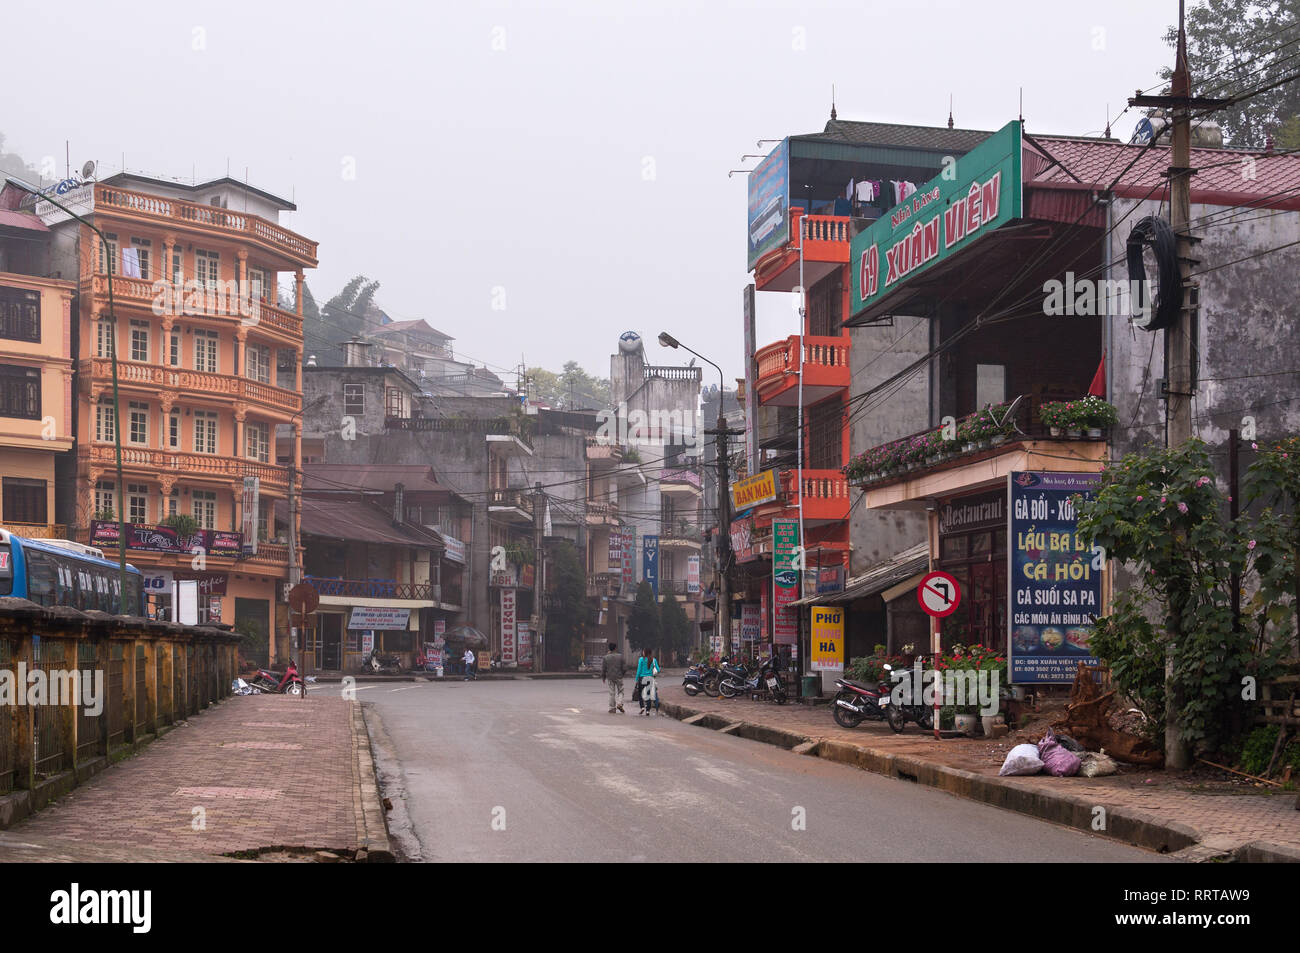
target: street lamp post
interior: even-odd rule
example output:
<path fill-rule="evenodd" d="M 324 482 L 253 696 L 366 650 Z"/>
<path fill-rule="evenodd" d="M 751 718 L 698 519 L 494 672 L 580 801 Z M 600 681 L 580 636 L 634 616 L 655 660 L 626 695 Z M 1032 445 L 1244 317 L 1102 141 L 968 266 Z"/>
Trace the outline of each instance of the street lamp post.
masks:
<path fill-rule="evenodd" d="M 129 615 L 126 564 L 127 538 L 126 499 L 122 460 L 121 433 L 119 410 L 119 387 L 118 364 L 116 347 L 117 327 L 113 291 L 113 276 L 115 263 L 105 251 L 110 330 L 110 354 L 113 400 L 113 436 L 115 455 L 115 508 L 119 526 L 119 613 Z M 98 236 L 103 247 L 107 250 L 110 246 L 103 232 L 94 224 L 39 189 L 13 176 L 7 176 L 8 180 L 40 200 L 48 202 L 91 230 Z"/>
<path fill-rule="evenodd" d="M 718 365 L 703 355 L 684 345 L 665 331 L 658 335 L 659 344 L 664 347 L 684 349 L 717 369 L 720 377 L 719 404 L 716 428 L 705 432 L 716 436 L 718 484 L 717 497 L 718 535 L 716 554 L 718 574 L 718 589 L 715 613 L 715 626 L 721 637 L 721 650 L 724 655 L 730 653 L 730 596 L 728 572 L 731 555 L 729 529 L 730 518 L 727 437 L 731 434 L 726 425 L 723 393 L 725 389 L 723 373 Z"/>

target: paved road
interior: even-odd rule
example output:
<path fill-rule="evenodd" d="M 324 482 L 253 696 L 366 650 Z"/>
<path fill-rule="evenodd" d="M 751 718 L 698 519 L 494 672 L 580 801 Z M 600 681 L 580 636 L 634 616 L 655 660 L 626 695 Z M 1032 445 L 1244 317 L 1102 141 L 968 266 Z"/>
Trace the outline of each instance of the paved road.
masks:
<path fill-rule="evenodd" d="M 381 782 L 398 806 L 392 817 L 411 859 L 453 861 L 994 861 L 1144 862 L 1163 859 L 1157 855 L 911 784 L 681 723 L 668 717 L 640 718 L 629 701 L 628 715 L 609 715 L 601 683 L 594 680 L 361 684 L 357 697 L 371 703 L 388 741 L 379 741 Z M 312 690 L 338 692 L 338 686 L 318 686 Z"/>

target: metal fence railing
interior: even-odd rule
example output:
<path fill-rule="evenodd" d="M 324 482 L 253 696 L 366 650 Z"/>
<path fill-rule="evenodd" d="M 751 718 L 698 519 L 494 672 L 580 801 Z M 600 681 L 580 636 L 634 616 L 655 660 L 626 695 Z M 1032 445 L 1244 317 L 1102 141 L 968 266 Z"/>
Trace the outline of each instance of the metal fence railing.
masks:
<path fill-rule="evenodd" d="M 78 760 L 88 759 L 101 754 L 100 735 L 102 722 L 106 710 L 101 708 L 97 714 L 91 714 L 95 710 L 85 704 L 78 704 L 76 725 L 77 755 Z M 97 668 L 96 649 L 94 643 L 80 640 L 77 644 L 77 668 L 84 683 L 94 686 Z M 82 701 L 86 699 L 84 686 L 82 692 Z"/>
<path fill-rule="evenodd" d="M 115 642 L 110 645 L 107 678 L 107 699 L 105 712 L 108 722 L 108 747 L 110 752 L 115 748 L 125 743 L 124 682 L 125 663 L 123 643 Z"/>
<path fill-rule="evenodd" d="M 0 706 L 0 795 L 9 793 L 13 788 L 14 760 L 14 736 L 12 720 L 15 716 L 15 705 Z M 12 669 L 13 649 L 10 640 L 0 638 L 0 671 Z"/>
<path fill-rule="evenodd" d="M 35 731 L 35 771 L 38 776 L 51 776 L 65 769 L 68 761 L 63 729 L 63 707 L 50 704 L 34 705 Z M 65 647 L 62 641 L 41 637 L 35 644 L 33 668 L 42 672 L 48 686 L 52 675 L 57 679 L 59 670 L 65 669 Z"/>
<path fill-rule="evenodd" d="M 145 646 L 141 643 L 136 643 L 133 655 L 134 663 L 133 667 L 135 712 L 134 727 L 134 737 L 137 738 L 146 733 L 148 721 L 147 674 L 147 662 Z"/>

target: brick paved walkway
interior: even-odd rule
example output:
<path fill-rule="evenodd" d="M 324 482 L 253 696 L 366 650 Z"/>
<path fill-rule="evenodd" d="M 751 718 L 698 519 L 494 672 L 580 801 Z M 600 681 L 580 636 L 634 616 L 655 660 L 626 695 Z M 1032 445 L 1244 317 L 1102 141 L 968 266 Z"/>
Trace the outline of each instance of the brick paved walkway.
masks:
<path fill-rule="evenodd" d="M 140 848 L 142 855 L 155 849 L 218 855 L 277 846 L 355 850 L 364 834 L 361 781 L 355 751 L 371 757 L 354 703 L 321 694 L 304 699 L 269 695 L 233 697 L 177 726 L 134 756 L 111 767 L 8 832 L 15 839 L 74 841 L 100 848 Z"/>
<path fill-rule="evenodd" d="M 1112 811 L 1118 808 L 1143 813 L 1161 821 L 1195 828 L 1202 845 L 1227 852 L 1250 842 L 1262 842 L 1300 851 L 1300 813 L 1296 809 L 1296 791 L 1269 794 L 1250 787 L 1243 792 L 1204 793 L 1175 773 L 1121 764 L 1121 773 L 1107 778 L 1057 778 L 1045 775 L 1002 779 L 1011 784 L 1031 791 L 1085 798 Z M 700 694 L 692 699 L 666 677 L 661 684 L 662 701 L 742 722 L 773 727 L 818 740 L 847 742 L 888 754 L 923 760 L 984 776 L 995 777 L 1008 750 L 1016 744 L 1036 741 L 1038 736 L 1016 732 L 999 740 L 963 739 L 939 741 L 912 723 L 897 736 L 882 722 L 865 722 L 856 729 L 845 729 L 836 724 L 828 706 L 778 705 L 746 699 L 712 699 Z"/>

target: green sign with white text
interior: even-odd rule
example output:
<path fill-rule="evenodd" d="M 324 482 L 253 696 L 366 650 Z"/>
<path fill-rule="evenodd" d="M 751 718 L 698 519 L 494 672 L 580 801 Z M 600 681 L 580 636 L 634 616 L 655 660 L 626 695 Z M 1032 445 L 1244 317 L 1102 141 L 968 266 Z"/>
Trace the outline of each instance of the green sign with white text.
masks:
<path fill-rule="evenodd" d="M 1020 121 L 1012 121 L 964 156 L 947 162 L 942 172 L 852 240 L 850 258 L 852 287 L 850 313 L 856 315 L 915 275 L 923 273 L 945 259 L 1022 215 L 1022 131 Z"/>

